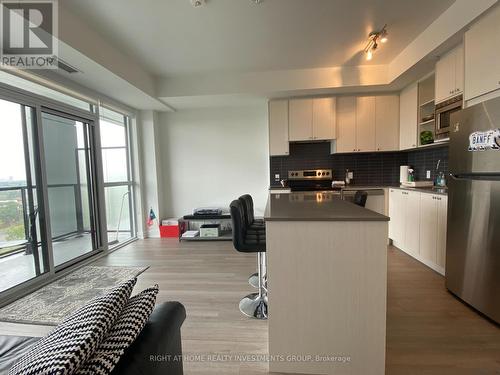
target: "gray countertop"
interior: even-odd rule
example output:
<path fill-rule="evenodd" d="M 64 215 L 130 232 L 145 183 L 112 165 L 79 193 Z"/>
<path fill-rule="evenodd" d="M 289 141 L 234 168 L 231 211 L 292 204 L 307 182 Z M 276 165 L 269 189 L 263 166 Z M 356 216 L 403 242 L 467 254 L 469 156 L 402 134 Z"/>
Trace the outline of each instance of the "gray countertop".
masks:
<path fill-rule="evenodd" d="M 266 221 L 389 221 L 388 217 L 343 200 L 338 196 L 329 193 L 301 192 L 294 192 L 287 194 L 270 194 L 268 200 L 264 217 Z"/>
<path fill-rule="evenodd" d="M 347 185 L 339 190 L 344 191 L 367 190 L 378 190 L 388 188 L 400 189 L 405 190 L 416 191 L 426 193 L 442 195 L 448 195 L 447 188 L 428 187 L 422 188 L 407 187 L 398 185 Z M 288 187 L 272 186 L 268 189 L 273 190 L 278 190 L 289 189 Z"/>
<path fill-rule="evenodd" d="M 430 187 L 426 188 L 419 188 L 400 186 L 396 186 L 398 187 L 391 187 L 389 188 L 404 190 L 414 191 L 432 194 L 443 195 L 447 195 L 448 193 L 447 188 L 434 188 Z"/>

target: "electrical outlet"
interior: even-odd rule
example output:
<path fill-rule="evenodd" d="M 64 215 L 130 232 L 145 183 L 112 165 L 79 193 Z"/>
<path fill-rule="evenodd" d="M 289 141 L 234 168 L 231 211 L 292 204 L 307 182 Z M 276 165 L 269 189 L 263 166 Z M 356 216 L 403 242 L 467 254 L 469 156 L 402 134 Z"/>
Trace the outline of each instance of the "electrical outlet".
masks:
<path fill-rule="evenodd" d="M 431 178 L 431 172 L 432 171 L 428 170 L 426 172 L 426 178 L 429 179 Z"/>
<path fill-rule="evenodd" d="M 352 171 L 348 172 L 348 177 L 349 179 L 353 179 L 354 177 L 354 175 Z"/>
<path fill-rule="evenodd" d="M 278 181 L 280 180 L 280 174 L 275 174 L 275 180 Z"/>

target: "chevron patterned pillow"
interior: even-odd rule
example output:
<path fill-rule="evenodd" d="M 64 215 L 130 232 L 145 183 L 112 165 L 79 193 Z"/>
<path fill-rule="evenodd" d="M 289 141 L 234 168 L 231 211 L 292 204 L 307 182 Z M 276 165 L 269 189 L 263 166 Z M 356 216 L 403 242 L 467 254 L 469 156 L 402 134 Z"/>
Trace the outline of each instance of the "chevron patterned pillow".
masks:
<path fill-rule="evenodd" d="M 128 301 L 136 281 L 135 278 L 118 286 L 103 296 L 97 297 L 71 315 L 45 337 L 36 343 L 29 352 L 20 359 L 8 372 L 12 375 L 64 375 L 73 373 L 90 358 L 104 339 Z"/>
<path fill-rule="evenodd" d="M 132 344 L 144 327 L 152 312 L 155 305 L 156 298 L 159 288 L 155 285 L 130 298 L 122 312 L 104 340 L 93 355 L 82 367 L 78 369 L 78 375 L 103 375 L 108 374 L 112 371 L 127 348 Z"/>

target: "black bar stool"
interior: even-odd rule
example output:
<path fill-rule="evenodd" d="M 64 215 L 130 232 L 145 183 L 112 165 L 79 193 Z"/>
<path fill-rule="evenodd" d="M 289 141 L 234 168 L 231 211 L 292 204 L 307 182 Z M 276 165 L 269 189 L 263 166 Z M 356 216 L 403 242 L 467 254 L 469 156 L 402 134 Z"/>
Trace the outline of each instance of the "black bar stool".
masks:
<path fill-rule="evenodd" d="M 365 191 L 358 191 L 360 190 L 356 191 L 353 202 L 354 203 L 359 206 L 364 207 L 365 207 L 368 193 Z"/>
<path fill-rule="evenodd" d="M 239 306 L 241 312 L 246 315 L 258 319 L 267 319 L 267 291 L 264 284 L 264 269 L 266 250 L 265 234 L 263 237 L 259 232 L 249 232 L 245 224 L 245 217 L 243 205 L 240 200 L 234 200 L 230 205 L 230 209 L 232 221 L 233 241 L 233 245 L 237 251 L 247 253 L 257 253 L 258 263 L 258 292 L 250 294 L 245 297 L 240 301 Z"/>
<path fill-rule="evenodd" d="M 245 225 L 247 229 L 247 233 L 252 234 L 258 234 L 265 237 L 265 224 L 264 220 L 259 219 L 255 219 L 254 214 L 254 208 L 253 199 L 250 194 L 246 194 L 239 197 L 239 200 L 242 204 L 244 216 Z M 255 288 L 258 288 L 259 279 L 258 272 L 251 275 L 248 280 L 249 284 Z M 264 280 L 265 278 L 265 266 L 264 264 Z"/>
<path fill-rule="evenodd" d="M 245 217 L 245 221 L 247 226 L 254 229 L 265 228 L 265 223 L 263 219 L 255 219 L 254 214 L 254 206 L 253 199 L 250 194 L 245 194 L 238 198 L 243 204 L 244 213 Z"/>

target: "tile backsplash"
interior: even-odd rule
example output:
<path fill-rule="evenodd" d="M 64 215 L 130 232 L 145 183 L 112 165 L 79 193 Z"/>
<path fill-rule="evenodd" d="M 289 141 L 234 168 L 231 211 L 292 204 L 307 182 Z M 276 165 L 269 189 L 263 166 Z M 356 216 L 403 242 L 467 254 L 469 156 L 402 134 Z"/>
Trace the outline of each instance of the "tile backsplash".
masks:
<path fill-rule="evenodd" d="M 427 170 L 431 170 L 431 179 L 435 178 L 437 160 L 441 160 L 439 171 L 443 171 L 447 176 L 448 168 L 448 149 L 447 145 L 439 147 L 408 151 L 349 154 L 330 154 L 330 143 L 326 142 L 319 143 L 290 143 L 290 156 L 276 156 L 270 157 L 270 168 L 271 186 L 280 185 L 275 180 L 275 175 L 279 174 L 281 179 L 286 179 L 289 170 L 316 169 L 324 168 L 333 170 L 335 180 L 343 180 L 346 168 L 354 172 L 354 185 L 399 185 L 399 171 L 401 165 L 409 165 L 415 168 L 417 180 L 425 180 Z"/>

